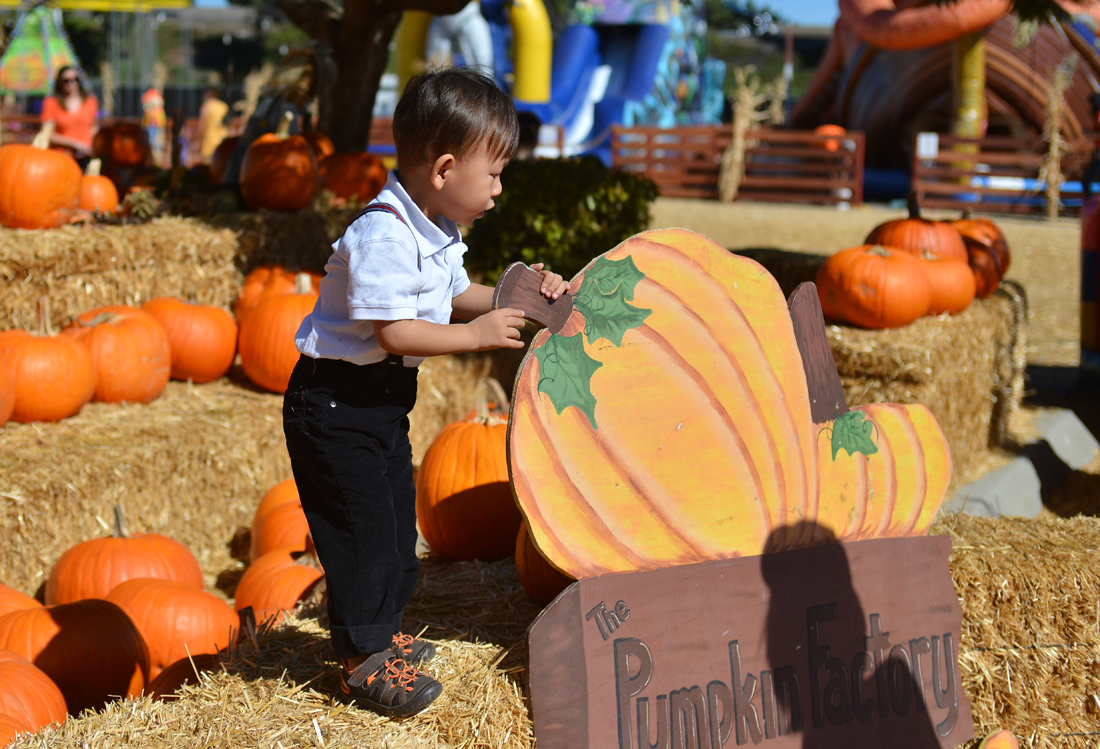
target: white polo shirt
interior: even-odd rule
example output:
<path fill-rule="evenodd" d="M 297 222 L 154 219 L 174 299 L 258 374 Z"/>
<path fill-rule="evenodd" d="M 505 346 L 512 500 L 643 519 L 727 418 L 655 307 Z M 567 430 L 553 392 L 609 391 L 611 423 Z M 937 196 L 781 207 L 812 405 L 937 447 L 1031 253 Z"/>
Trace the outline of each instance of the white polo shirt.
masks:
<path fill-rule="evenodd" d="M 388 356 L 375 337 L 373 321 L 420 319 L 447 325 L 452 313 L 452 298 L 466 291 L 470 284 L 461 259 L 467 250 L 455 223 L 439 215 L 434 223 L 419 210 L 391 170 L 385 187 L 372 203 L 386 203 L 400 213 L 404 223 L 388 211 L 376 211 L 365 214 L 352 223 L 335 244 L 319 286 L 319 297 L 312 312 L 305 317 L 294 338 L 298 351 L 310 357 L 344 360 L 360 365 L 380 362 Z M 405 366 L 416 367 L 424 358 L 405 356 Z"/>

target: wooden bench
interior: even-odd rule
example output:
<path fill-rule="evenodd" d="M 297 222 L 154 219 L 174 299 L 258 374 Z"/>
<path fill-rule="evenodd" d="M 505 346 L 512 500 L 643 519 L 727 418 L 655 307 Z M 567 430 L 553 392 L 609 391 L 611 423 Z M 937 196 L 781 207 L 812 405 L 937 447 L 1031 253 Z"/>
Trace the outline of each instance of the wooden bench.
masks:
<path fill-rule="evenodd" d="M 864 136 L 859 131 L 842 135 L 817 135 L 811 132 L 767 128 L 749 131 L 743 174 L 737 200 L 829 204 L 861 204 L 863 199 Z M 612 166 L 625 171 L 645 175 L 657 184 L 661 195 L 713 199 L 718 197 L 718 179 L 722 156 L 731 141 L 731 126 L 688 126 L 672 128 L 644 127 L 630 128 L 615 126 L 612 131 Z"/>
<path fill-rule="evenodd" d="M 923 208 L 935 208 L 1029 215 L 1045 215 L 1047 211 L 1046 184 L 1038 179 L 1048 145 L 1040 138 L 989 137 L 981 139 L 966 139 L 947 134 L 918 133 L 914 141 L 911 183 L 918 203 Z M 1059 213 L 1079 216 L 1083 190 L 1079 181 L 1070 179 L 1062 185 Z M 1068 149 L 1062 160 L 1064 179 L 1079 172 L 1084 160 L 1084 153 Z"/>

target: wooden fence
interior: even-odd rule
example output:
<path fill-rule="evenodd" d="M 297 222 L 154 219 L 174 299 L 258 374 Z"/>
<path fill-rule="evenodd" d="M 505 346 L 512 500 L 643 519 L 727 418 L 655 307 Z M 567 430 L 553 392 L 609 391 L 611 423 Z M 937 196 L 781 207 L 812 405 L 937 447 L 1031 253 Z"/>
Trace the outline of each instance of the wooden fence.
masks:
<path fill-rule="evenodd" d="M 1031 215 L 1045 215 L 1047 211 L 1046 184 L 1038 179 L 1048 145 L 1040 138 L 990 137 L 976 140 L 935 133 L 918 133 L 914 141 L 911 185 L 920 207 Z M 1080 211 L 1082 187 L 1076 177 L 1082 166 L 1083 154 L 1080 149 L 1069 149 L 1062 161 L 1064 183 L 1060 195 L 1060 213 L 1077 215 Z"/>
<path fill-rule="evenodd" d="M 758 129 L 749 132 L 744 171 L 738 193 L 737 200 L 830 204 L 861 204 L 863 199 L 864 135 L 857 131 L 840 136 L 816 135 L 808 131 Z M 662 195 L 711 199 L 718 198 L 717 186 L 722 156 L 731 139 L 731 127 L 725 126 L 689 126 L 673 128 L 641 127 L 636 128 L 614 127 L 612 133 L 612 165 L 621 170 L 645 175 L 654 181 Z"/>

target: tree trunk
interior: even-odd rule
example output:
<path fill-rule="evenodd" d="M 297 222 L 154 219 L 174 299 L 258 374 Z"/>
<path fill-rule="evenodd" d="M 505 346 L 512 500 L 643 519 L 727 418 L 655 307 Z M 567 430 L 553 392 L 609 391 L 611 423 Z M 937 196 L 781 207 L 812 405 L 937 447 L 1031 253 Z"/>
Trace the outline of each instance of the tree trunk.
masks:
<path fill-rule="evenodd" d="M 361 152 L 369 143 L 373 106 L 388 59 L 389 47 L 403 12 L 407 10 L 421 10 L 437 14 L 449 14 L 461 10 L 469 0 L 346 0 L 342 8 L 331 0 L 281 0 L 281 5 L 288 18 L 318 42 L 316 80 L 319 109 L 317 128 L 331 138 L 337 151 Z"/>

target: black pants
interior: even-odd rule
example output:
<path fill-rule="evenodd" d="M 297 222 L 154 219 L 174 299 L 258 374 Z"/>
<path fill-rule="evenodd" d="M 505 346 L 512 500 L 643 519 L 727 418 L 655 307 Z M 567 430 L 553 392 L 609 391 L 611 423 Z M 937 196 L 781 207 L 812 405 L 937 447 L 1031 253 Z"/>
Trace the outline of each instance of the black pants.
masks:
<path fill-rule="evenodd" d="M 419 573 L 416 543 L 415 492 L 408 415 L 415 402 L 417 369 L 403 367 L 398 356 L 377 364 L 358 366 L 349 362 L 301 356 L 290 379 L 283 406 L 284 430 L 294 476 L 320 561 L 325 570 L 333 652 L 340 659 L 390 648 L 393 634 L 400 630 L 403 608 L 411 596 Z"/>

